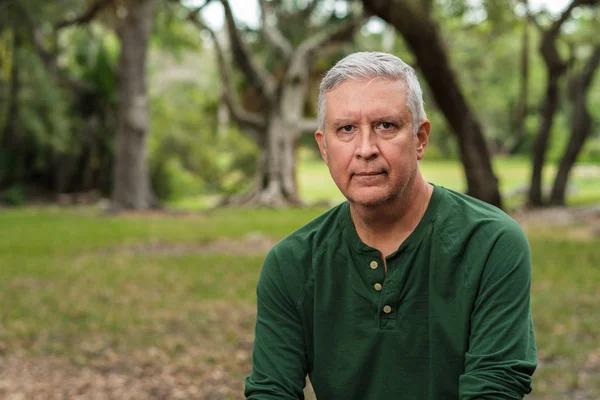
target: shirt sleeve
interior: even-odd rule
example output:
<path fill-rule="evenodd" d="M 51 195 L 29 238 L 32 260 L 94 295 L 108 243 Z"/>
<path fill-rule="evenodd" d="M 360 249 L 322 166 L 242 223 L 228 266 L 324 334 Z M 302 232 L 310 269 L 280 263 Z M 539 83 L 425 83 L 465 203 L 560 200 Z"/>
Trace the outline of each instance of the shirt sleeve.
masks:
<path fill-rule="evenodd" d="M 308 367 L 303 328 L 299 314 L 296 307 L 296 299 L 289 294 L 288 284 L 301 285 L 301 282 L 286 282 L 281 272 L 280 265 L 273 249 L 266 257 L 257 286 L 257 315 L 252 363 L 253 367 L 252 373 L 245 380 L 245 393 L 246 399 L 260 400 L 273 399 L 304 399 L 303 390 L 305 386 Z"/>
<path fill-rule="evenodd" d="M 465 372 L 459 378 L 459 396 L 461 400 L 482 399 L 521 399 L 531 391 L 531 378 L 537 366 L 537 357 L 530 303 L 531 273 L 531 252 L 526 236 L 519 226 L 514 222 L 496 238 L 486 262 L 479 284 L 479 288 L 471 318 L 471 328 L 468 351 L 465 357 Z"/>

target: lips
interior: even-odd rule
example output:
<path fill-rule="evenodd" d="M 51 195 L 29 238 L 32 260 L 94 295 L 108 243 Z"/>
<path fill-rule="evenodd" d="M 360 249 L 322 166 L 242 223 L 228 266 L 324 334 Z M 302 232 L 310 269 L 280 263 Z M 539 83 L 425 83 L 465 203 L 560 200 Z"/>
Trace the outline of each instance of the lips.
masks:
<path fill-rule="evenodd" d="M 359 176 L 373 176 L 377 175 L 382 174 L 385 172 L 383 171 L 372 171 L 368 172 L 358 172 L 354 173 L 354 175 Z"/>

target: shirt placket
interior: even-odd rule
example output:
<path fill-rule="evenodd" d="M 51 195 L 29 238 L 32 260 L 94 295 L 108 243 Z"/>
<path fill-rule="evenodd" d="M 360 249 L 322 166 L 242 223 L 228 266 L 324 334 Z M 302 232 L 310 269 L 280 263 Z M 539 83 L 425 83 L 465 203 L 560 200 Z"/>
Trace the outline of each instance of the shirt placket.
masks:
<path fill-rule="evenodd" d="M 383 264 L 380 260 L 374 259 L 369 261 L 368 265 L 371 271 L 370 275 L 371 277 L 371 286 L 370 290 L 376 291 L 378 296 L 377 307 L 377 319 L 379 328 L 384 330 L 388 329 L 392 329 L 395 325 L 397 314 L 396 308 L 392 301 L 395 292 L 393 282 L 394 281 L 385 276 Z"/>

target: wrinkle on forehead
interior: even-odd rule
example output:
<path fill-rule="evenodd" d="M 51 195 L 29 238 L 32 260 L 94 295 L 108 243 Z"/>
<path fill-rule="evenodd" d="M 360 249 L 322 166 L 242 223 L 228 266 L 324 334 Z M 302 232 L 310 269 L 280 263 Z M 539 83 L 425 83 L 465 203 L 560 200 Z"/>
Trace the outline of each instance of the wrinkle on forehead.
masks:
<path fill-rule="evenodd" d="M 367 87 L 372 83 L 378 80 L 387 81 L 392 82 L 401 81 L 404 87 L 406 87 L 406 83 L 404 79 L 400 78 L 397 79 L 383 76 L 377 76 L 372 78 L 366 82 L 365 87 Z"/>

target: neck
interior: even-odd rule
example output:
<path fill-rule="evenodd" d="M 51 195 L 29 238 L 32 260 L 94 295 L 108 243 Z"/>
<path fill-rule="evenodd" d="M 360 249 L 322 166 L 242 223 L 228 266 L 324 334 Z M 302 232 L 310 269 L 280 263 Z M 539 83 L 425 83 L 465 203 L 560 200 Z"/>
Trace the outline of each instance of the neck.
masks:
<path fill-rule="evenodd" d="M 417 174 L 414 184 L 400 197 L 375 207 L 363 206 L 351 203 L 350 208 L 353 221 L 358 234 L 362 241 L 369 246 L 380 250 L 384 258 L 395 251 L 414 230 L 424 215 L 432 193 L 433 187 L 422 179 L 421 175 Z"/>

